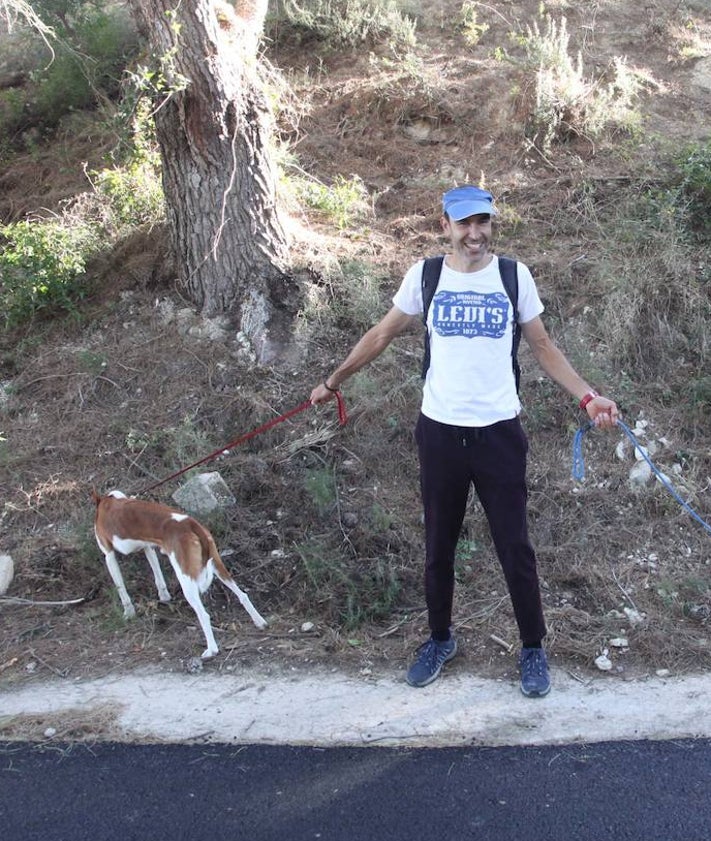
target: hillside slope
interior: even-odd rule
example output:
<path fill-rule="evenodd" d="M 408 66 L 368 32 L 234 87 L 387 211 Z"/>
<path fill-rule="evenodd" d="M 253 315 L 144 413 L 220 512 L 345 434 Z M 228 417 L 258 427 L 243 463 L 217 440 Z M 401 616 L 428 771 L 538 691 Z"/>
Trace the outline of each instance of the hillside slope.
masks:
<path fill-rule="evenodd" d="M 267 57 L 291 82 L 299 110 L 281 115 L 281 133 L 292 141 L 301 168 L 324 183 L 357 176 L 367 188 L 372 212 L 340 229 L 324 216 L 291 204 L 295 262 L 312 271 L 311 307 L 303 314 L 304 358 L 293 370 L 256 370 L 237 337 L 192 311 L 176 291 L 161 229 L 137 233 L 92 268 L 96 291 L 76 319 L 42 320 L 2 338 L 0 385 L 0 486 L 2 490 L 0 553 L 12 554 L 17 572 L 9 596 L 35 603 L 82 599 L 80 605 L 2 604 L 0 614 L 2 680 L 22 680 L 47 670 L 74 677 L 162 661 L 174 669 L 201 649 L 195 616 L 179 597 L 170 607 L 157 604 L 143 558 L 126 559 L 124 576 L 140 610 L 136 621 L 125 626 L 91 533 L 90 487 L 134 492 L 302 402 L 374 318 L 385 310 L 405 268 L 418 257 L 440 251 L 439 194 L 452 184 L 480 180 L 493 190 L 502 210 L 497 247 L 532 266 L 546 303 L 548 326 L 580 371 L 621 403 L 629 423 L 644 419 L 663 471 L 676 476 L 707 520 L 711 439 L 708 426 L 684 397 L 694 358 L 678 356 L 679 382 L 668 382 L 652 362 L 656 350 L 640 341 L 638 367 L 630 373 L 608 352 L 612 338 L 597 318 L 607 302 L 597 280 L 644 253 L 621 237 L 614 211 L 657 177 L 672 149 L 711 138 L 711 22 L 705 2 L 620 2 L 546 3 L 557 21 L 565 13 L 573 55 L 580 49 L 585 78 L 602 79 L 622 56 L 642 81 L 636 106 L 641 126 L 636 132 L 574 133 L 547 146 L 528 137 L 536 84 L 519 37 L 537 20 L 538 1 L 476 4 L 478 22 L 487 26 L 474 45 L 459 25 L 462 4 L 445 0 L 418 18 L 416 47 L 405 57 L 383 44 L 354 52 L 274 46 Z M 224 670 L 233 662 L 339 663 L 351 668 L 402 667 L 426 631 L 421 583 L 422 535 L 412 428 L 418 407 L 420 336 L 402 339 L 344 389 L 350 424 L 338 429 L 333 409 L 309 410 L 238 448 L 215 464 L 237 498 L 237 505 L 209 523 L 239 581 L 271 624 L 267 634 L 256 631 L 236 601 L 216 584 L 206 598 L 224 654 L 209 667 Z M 530 435 L 531 526 L 543 576 L 551 655 L 571 670 L 584 671 L 607 648 L 618 673 L 705 668 L 711 663 L 709 537 L 658 483 L 634 493 L 627 483 L 633 456 L 615 457 L 620 434 L 585 438 L 586 482 L 577 486 L 570 478 L 572 440 L 579 418 L 572 401 L 544 380 L 524 353 L 524 419 Z M 512 612 L 478 507 L 472 500 L 458 557 L 456 619 L 464 668 L 498 676 L 514 670 L 514 658 L 491 637 L 517 644 Z M 81 164 L 98 162 L 108 149 L 86 115 L 64 124 L 55 142 L 13 159 L 0 173 L 3 222 L 58 208 L 62 199 L 87 189 Z M 614 325 L 633 340 L 640 323 Z M 629 649 L 610 648 L 610 639 L 627 637 Z M 166 502 L 177 485 L 169 483 L 157 493 Z"/>

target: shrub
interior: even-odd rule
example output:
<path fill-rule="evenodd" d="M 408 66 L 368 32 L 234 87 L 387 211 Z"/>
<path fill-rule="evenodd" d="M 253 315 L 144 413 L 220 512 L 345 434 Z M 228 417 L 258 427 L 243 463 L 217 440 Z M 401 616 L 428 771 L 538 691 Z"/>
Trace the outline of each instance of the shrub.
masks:
<path fill-rule="evenodd" d="M 55 219 L 26 221 L 0 227 L 0 298 L 6 326 L 17 325 L 42 310 L 67 310 L 75 313 L 77 304 L 86 295 L 85 266 L 88 258 L 101 248 L 107 248 L 137 227 L 155 224 L 164 218 L 164 200 L 160 178 L 160 167 L 155 137 L 146 129 L 147 103 L 138 103 L 135 109 L 132 140 L 125 143 L 123 163 L 88 174 L 92 188 L 65 203 Z"/>
<path fill-rule="evenodd" d="M 116 166 L 92 174 L 94 194 L 88 194 L 90 198 L 89 203 L 94 205 L 95 211 L 100 217 L 102 226 L 110 236 L 116 237 L 127 231 L 143 224 L 154 223 L 164 218 L 164 198 L 161 184 L 156 167 L 149 161 L 136 161 L 125 167 Z"/>
<path fill-rule="evenodd" d="M 643 86 L 643 77 L 619 58 L 614 59 L 605 78 L 594 80 L 585 77 L 581 53 L 572 58 L 569 51 L 569 36 L 566 19 L 562 16 L 560 24 L 546 14 L 543 32 L 536 21 L 527 28 L 527 35 L 522 39 L 530 60 L 537 65 L 535 105 L 530 119 L 529 134 L 546 151 L 552 143 L 578 135 L 597 137 L 605 128 L 615 127 L 630 131 L 638 127 L 640 118 L 635 108 L 636 100 Z"/>
<path fill-rule="evenodd" d="M 83 224 L 67 226 L 60 221 L 35 222 L 23 221 L 0 227 L 0 302 L 6 326 L 14 326 L 30 318 L 37 312 L 60 310 L 76 312 L 76 302 L 85 296 L 87 289 L 84 279 L 86 260 L 98 248 L 98 232 L 94 226 Z"/>
<path fill-rule="evenodd" d="M 459 28 L 468 44 L 472 47 L 476 46 L 479 42 L 481 38 L 489 29 L 489 24 L 478 22 L 478 3 L 471 0 L 466 0 L 460 11 L 459 18 Z"/>
<path fill-rule="evenodd" d="M 703 144 L 694 144 L 685 149 L 677 160 L 677 164 L 680 177 L 680 198 L 684 204 L 684 209 L 691 229 L 707 237 L 711 236 L 711 216 L 708 211 L 711 206 L 711 140 Z"/>
<path fill-rule="evenodd" d="M 388 39 L 393 48 L 410 48 L 416 43 L 414 21 L 401 13 L 393 0 L 304 0 L 298 4 L 292 0 L 279 0 L 276 13 L 267 20 L 267 34 L 274 43 L 293 42 L 299 43 L 318 42 L 334 48 L 355 47 L 369 41 L 374 42 Z"/>
<path fill-rule="evenodd" d="M 3 93 L 4 103 L 0 103 L 0 114 L 3 118 L 0 139 L 16 142 L 17 135 L 33 127 L 43 130 L 53 130 L 64 115 L 74 110 L 94 107 L 100 100 L 117 95 L 124 67 L 138 48 L 138 39 L 126 10 L 117 5 L 106 12 L 97 3 L 77 2 L 73 0 L 41 1 L 32 5 L 44 23 L 52 26 L 55 37 L 51 42 L 52 55 L 48 61 L 46 49 L 33 60 L 34 67 L 26 83 L 20 88 L 14 89 L 15 97 L 9 100 Z M 31 43 L 28 39 L 28 52 L 32 52 Z"/>
<path fill-rule="evenodd" d="M 330 545 L 325 537 L 313 536 L 294 546 L 313 594 L 327 598 L 333 619 L 346 629 L 353 630 L 368 622 L 390 617 L 401 588 L 401 582 L 388 559 L 377 559 L 366 564 L 345 557 L 341 550 Z"/>
<path fill-rule="evenodd" d="M 302 176 L 295 176 L 291 181 L 298 198 L 311 208 L 318 211 L 335 224 L 339 230 L 345 230 L 355 221 L 362 219 L 372 211 L 367 190 L 361 179 L 355 175 L 351 180 L 339 175 L 333 181 L 332 185 L 327 185 L 313 178 Z"/>
<path fill-rule="evenodd" d="M 655 179 L 638 178 L 623 186 L 600 182 L 590 183 L 580 191 L 578 208 L 566 207 L 566 216 L 593 241 L 599 243 L 596 256 L 589 261 L 587 270 L 576 285 L 576 294 L 590 301 L 590 320 L 598 325 L 591 331 L 611 366 L 639 382 L 665 384 L 660 390 L 670 395 L 683 393 L 689 405 L 703 405 L 708 388 L 702 377 L 711 359 L 708 324 L 711 317 L 709 247 L 693 226 L 705 224 L 705 214 L 698 208 L 692 213 L 692 202 L 703 201 L 705 182 L 703 156 L 698 149 L 683 156 L 679 164 L 672 155 L 661 159 L 654 164 Z"/>
<path fill-rule="evenodd" d="M 305 487 L 320 515 L 323 516 L 333 509 L 337 501 L 337 491 L 335 479 L 333 472 L 325 468 L 319 468 L 308 471 L 305 480 Z"/>

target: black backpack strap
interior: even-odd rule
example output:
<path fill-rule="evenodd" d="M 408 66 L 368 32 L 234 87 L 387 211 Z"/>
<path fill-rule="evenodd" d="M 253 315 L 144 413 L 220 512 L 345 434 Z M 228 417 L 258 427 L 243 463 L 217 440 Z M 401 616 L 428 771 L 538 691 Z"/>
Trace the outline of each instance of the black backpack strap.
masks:
<path fill-rule="evenodd" d="M 507 257 L 499 257 L 498 260 L 500 273 L 503 285 L 513 307 L 513 329 L 512 350 L 511 354 L 517 392 L 519 391 L 521 371 L 518 361 L 518 352 L 521 336 L 521 329 L 518 317 L 518 278 L 517 261 Z"/>
<path fill-rule="evenodd" d="M 423 323 L 426 328 L 427 322 L 428 312 L 438 284 L 444 259 L 443 255 L 435 257 L 425 258 L 423 265 L 421 282 L 422 288 L 423 314 L 422 317 Z M 422 368 L 422 378 L 424 379 L 430 364 L 429 334 L 426 329 L 424 340 L 424 354 Z"/>

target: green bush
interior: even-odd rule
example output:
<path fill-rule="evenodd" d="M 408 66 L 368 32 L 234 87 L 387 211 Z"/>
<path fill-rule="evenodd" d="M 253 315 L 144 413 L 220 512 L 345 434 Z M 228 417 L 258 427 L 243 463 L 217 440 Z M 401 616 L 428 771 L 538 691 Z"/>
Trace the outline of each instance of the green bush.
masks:
<path fill-rule="evenodd" d="M 329 544 L 326 538 L 319 536 L 312 536 L 295 545 L 295 550 L 299 558 L 314 598 L 328 600 L 333 619 L 347 630 L 354 630 L 366 623 L 390 617 L 402 586 L 394 569 L 387 559 L 370 560 L 366 563 L 346 557 L 340 549 Z"/>
<path fill-rule="evenodd" d="M 105 12 L 98 3 L 72 2 L 68 0 L 45 1 L 32 4 L 42 21 L 51 26 L 56 36 L 51 42 L 53 55 L 49 58 L 46 49 L 37 54 L 36 65 L 22 87 L 13 89 L 12 97 L 4 92 L 0 104 L 0 140 L 16 143 L 19 135 L 31 128 L 50 131 L 56 127 L 64 115 L 74 110 L 91 108 L 104 99 L 117 96 L 125 66 L 138 49 L 138 38 L 126 10 L 118 5 Z M 32 36 L 28 34 L 28 52 L 33 52 Z"/>
<path fill-rule="evenodd" d="M 29 319 L 39 312 L 69 311 L 76 312 L 76 304 L 88 292 L 84 277 L 87 258 L 98 249 L 98 230 L 93 226 L 84 224 L 64 225 L 59 221 L 23 222 L 0 226 L 0 305 L 6 327 L 15 326 Z"/>
<path fill-rule="evenodd" d="M 681 179 L 680 185 L 681 197 L 685 204 L 685 209 L 690 228 L 707 236 L 711 235 L 711 215 L 708 210 L 711 206 L 711 140 L 703 144 L 695 144 L 687 148 L 678 159 L 677 163 Z"/>
<path fill-rule="evenodd" d="M 164 217 L 164 197 L 158 172 L 151 162 L 137 161 L 126 167 L 113 167 L 92 174 L 96 195 L 97 203 L 102 209 L 104 215 L 103 224 L 109 234 L 115 235 L 146 223 L 154 223 Z"/>
<path fill-rule="evenodd" d="M 530 118 L 529 133 L 542 149 L 548 150 L 553 142 L 564 140 L 577 135 L 597 137 L 607 128 L 616 128 L 631 132 L 638 129 L 641 117 L 636 107 L 636 101 L 645 81 L 639 73 L 628 66 L 624 59 L 614 58 L 605 78 L 592 79 L 585 76 L 581 52 L 572 57 L 569 48 L 570 37 L 565 16 L 558 23 L 549 15 L 544 15 L 545 27 L 541 29 L 537 21 L 527 28 L 527 34 L 521 38 L 532 66 L 536 67 L 536 101 Z"/>
<path fill-rule="evenodd" d="M 29 104 L 30 120 L 36 125 L 46 128 L 53 128 L 63 116 L 71 111 L 88 108 L 93 104 L 95 96 L 78 58 L 70 52 L 60 51 L 56 57 L 39 79 L 33 96 Z"/>
<path fill-rule="evenodd" d="M 606 359 L 610 366 L 639 382 L 657 381 L 661 392 L 683 396 L 689 407 L 704 407 L 708 398 L 708 383 L 705 376 L 711 357 L 708 328 L 711 315 L 709 256 L 711 242 L 707 220 L 708 193 L 711 183 L 711 154 L 708 147 L 695 146 L 680 156 L 677 150 L 662 153 L 650 168 L 653 174 L 631 179 L 629 184 L 612 186 L 603 179 L 588 183 L 579 193 L 577 207 L 566 208 L 567 217 L 597 245 L 597 252 L 576 284 L 576 295 L 590 302 L 591 341 L 597 343 L 596 360 Z"/>
<path fill-rule="evenodd" d="M 479 42 L 482 37 L 489 29 L 489 24 L 479 22 L 478 17 L 478 3 L 471 0 L 465 0 L 460 10 L 458 28 L 462 33 L 466 41 L 471 47 L 475 47 Z"/>
<path fill-rule="evenodd" d="M 305 486 L 307 491 L 318 511 L 319 515 L 323 516 L 333 509 L 337 501 L 337 491 L 335 479 L 333 472 L 325 468 L 319 468 L 308 471 L 305 480 Z"/>
<path fill-rule="evenodd" d="M 362 220 L 372 212 L 367 188 L 358 176 L 348 179 L 340 175 L 336 176 L 330 186 L 311 178 L 298 175 L 290 177 L 290 182 L 298 198 L 305 204 L 333 222 L 341 230 L 347 229 L 352 223 Z"/>
<path fill-rule="evenodd" d="M 393 48 L 410 48 L 416 43 L 414 21 L 400 12 L 395 0 L 301 0 L 298 4 L 292 0 L 279 0 L 275 13 L 270 16 L 266 24 L 267 34 L 274 43 L 295 42 L 300 44 L 318 42 L 333 48 L 356 47 L 367 42 L 389 41 Z"/>

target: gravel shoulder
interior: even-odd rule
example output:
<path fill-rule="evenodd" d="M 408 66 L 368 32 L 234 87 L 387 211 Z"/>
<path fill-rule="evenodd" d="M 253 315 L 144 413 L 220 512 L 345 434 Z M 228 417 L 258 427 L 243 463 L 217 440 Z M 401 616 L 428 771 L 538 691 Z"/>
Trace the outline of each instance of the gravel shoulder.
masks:
<path fill-rule="evenodd" d="M 486 745 L 533 745 L 624 740 L 711 737 L 711 718 L 707 715 L 711 675 L 625 680 L 603 677 L 580 682 L 561 671 L 553 671 L 554 688 L 546 699 L 525 699 L 512 681 L 492 680 L 466 675 L 445 675 L 432 686 L 415 690 L 406 685 L 399 674 L 345 675 L 334 670 L 292 674 L 281 669 L 236 671 L 230 675 L 165 673 L 148 669 L 132 673 L 87 680 L 32 682 L 3 692 L 0 707 L 0 738 L 46 741 L 72 739 L 142 742 L 200 742 L 250 744 L 437 746 Z"/>

